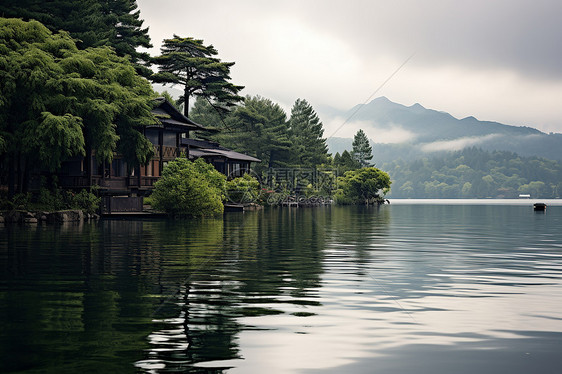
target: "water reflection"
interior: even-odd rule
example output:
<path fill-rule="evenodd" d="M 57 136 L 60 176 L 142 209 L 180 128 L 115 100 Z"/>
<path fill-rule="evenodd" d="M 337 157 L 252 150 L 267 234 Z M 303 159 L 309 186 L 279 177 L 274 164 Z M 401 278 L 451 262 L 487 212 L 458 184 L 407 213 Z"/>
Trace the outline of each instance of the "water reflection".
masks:
<path fill-rule="evenodd" d="M 562 236 L 560 232 L 562 211 L 553 206 L 546 214 L 536 214 L 523 206 L 395 205 L 380 207 L 335 207 L 315 209 L 273 209 L 226 216 L 222 219 L 170 221 L 112 221 L 74 226 L 0 227 L 0 357 L 4 371 L 69 372 L 85 371 L 162 373 L 169 372 L 212 373 L 312 372 L 427 373 L 452 372 L 556 372 L 562 362 L 557 353 L 562 349 Z"/>

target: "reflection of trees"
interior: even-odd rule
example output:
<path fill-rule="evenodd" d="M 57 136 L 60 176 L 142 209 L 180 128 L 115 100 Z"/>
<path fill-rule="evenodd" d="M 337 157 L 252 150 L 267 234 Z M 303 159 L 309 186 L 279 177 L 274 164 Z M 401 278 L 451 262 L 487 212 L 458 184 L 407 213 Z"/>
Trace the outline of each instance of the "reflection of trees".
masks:
<path fill-rule="evenodd" d="M 127 318 L 127 302 L 115 288 L 116 275 L 120 270 L 113 262 L 109 250 L 103 246 L 103 227 L 96 224 L 68 225 L 38 226 L 32 229 L 14 226 L 5 228 L 0 236 L 0 256 L 7 261 L 0 261 L 2 265 L 0 291 L 3 300 L 0 309 L 3 333 L 0 342 L 0 351 L 7 356 L 2 358 L 3 368 L 9 370 L 36 369 L 40 371 L 73 372 L 92 368 L 95 363 L 97 370 L 111 372 L 127 371 L 144 346 L 143 337 L 147 328 L 137 314 L 134 323 Z M 132 283 L 136 280 L 129 277 L 126 283 Z"/>
<path fill-rule="evenodd" d="M 244 328 L 238 318 L 283 312 L 286 302 L 301 305 L 316 304 L 314 290 L 320 286 L 325 231 L 330 219 L 329 211 L 321 209 L 271 209 L 263 211 L 228 215 L 221 219 L 170 221 L 105 221 L 77 226 L 6 227 L 0 237 L 0 299 L 0 319 L 11 322 L 2 324 L 3 333 L 0 339 L 0 355 L 9 371 L 36 367 L 47 370 L 76 371 L 91 369 L 94 364 L 99 371 L 118 372 L 130 371 L 132 362 L 141 367 L 157 367 L 165 362 L 170 371 L 206 371 L 194 368 L 197 363 L 238 358 L 236 335 Z"/>
<path fill-rule="evenodd" d="M 377 250 L 385 248 L 389 236 L 388 229 L 390 221 L 390 214 L 389 210 L 383 207 L 371 206 L 358 206 L 340 207 L 336 206 L 332 207 L 329 225 L 327 248 L 333 248 L 346 251 L 348 256 L 352 257 L 353 261 L 357 267 L 358 275 L 363 275 Z"/>
<path fill-rule="evenodd" d="M 225 218 L 225 227 L 230 228 L 225 238 L 226 246 L 237 259 L 237 270 L 241 279 L 239 292 L 243 294 L 260 295 L 283 295 L 290 289 L 290 295 L 294 297 L 307 295 L 307 291 L 319 286 L 319 280 L 322 269 L 321 264 L 325 225 L 327 217 L 326 211 L 317 209 L 285 209 L 280 208 L 261 211 L 249 215 L 245 214 L 243 223 L 239 224 L 235 216 Z"/>

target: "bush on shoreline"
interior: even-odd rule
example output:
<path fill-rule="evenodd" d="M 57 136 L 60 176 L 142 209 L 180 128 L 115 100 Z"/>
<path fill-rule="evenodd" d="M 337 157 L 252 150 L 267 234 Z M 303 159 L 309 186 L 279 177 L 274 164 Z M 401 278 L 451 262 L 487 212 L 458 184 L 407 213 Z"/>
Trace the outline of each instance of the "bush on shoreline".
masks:
<path fill-rule="evenodd" d="M 22 193 L 14 195 L 12 199 L 3 199 L 0 203 L 0 210 L 5 210 L 10 211 L 14 210 L 25 211 L 47 211 L 51 212 L 65 210 L 73 210 L 71 209 L 81 210 L 87 214 L 94 214 L 98 212 L 101 200 L 92 192 L 82 189 L 79 193 L 75 193 L 58 189 L 51 191 L 45 188 L 41 188 L 36 194 L 29 193 Z"/>
<path fill-rule="evenodd" d="M 202 159 L 198 159 L 192 162 L 184 158 L 178 158 L 171 162 L 163 169 L 161 178 L 156 182 L 154 190 L 151 195 L 153 208 L 171 215 L 200 216 L 211 216 L 221 214 L 225 211 L 222 201 L 225 197 L 226 185 L 226 177 L 215 169 L 212 165 L 207 163 Z"/>
<path fill-rule="evenodd" d="M 384 202 L 384 197 L 390 190 L 391 181 L 389 175 L 385 172 L 373 167 L 369 167 L 356 170 L 348 171 L 343 176 L 338 178 L 338 189 L 335 194 L 335 202 L 342 205 L 361 204 L 380 204 Z"/>

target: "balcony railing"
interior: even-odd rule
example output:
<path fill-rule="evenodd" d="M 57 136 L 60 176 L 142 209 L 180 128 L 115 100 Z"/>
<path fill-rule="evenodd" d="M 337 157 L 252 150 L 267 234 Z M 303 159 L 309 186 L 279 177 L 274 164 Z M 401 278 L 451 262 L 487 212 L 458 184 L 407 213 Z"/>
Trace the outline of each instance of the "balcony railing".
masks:
<path fill-rule="evenodd" d="M 128 177 L 128 187 L 132 188 L 133 187 L 139 188 L 140 187 L 153 187 L 156 182 L 159 178 L 160 177 L 150 176 L 141 176 L 140 181 L 140 186 L 139 183 L 139 177 L 137 176 L 132 176 Z"/>

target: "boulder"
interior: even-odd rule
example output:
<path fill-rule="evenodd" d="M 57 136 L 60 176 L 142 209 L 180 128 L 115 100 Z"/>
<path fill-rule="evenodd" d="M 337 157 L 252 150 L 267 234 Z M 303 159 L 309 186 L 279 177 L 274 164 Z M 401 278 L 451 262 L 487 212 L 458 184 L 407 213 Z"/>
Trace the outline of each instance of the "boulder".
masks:
<path fill-rule="evenodd" d="M 48 222 L 67 222 L 82 221 L 84 218 L 84 213 L 80 210 L 67 210 L 63 211 L 59 211 L 48 214 L 47 219 Z"/>

